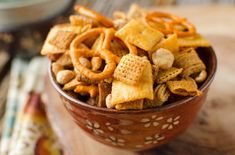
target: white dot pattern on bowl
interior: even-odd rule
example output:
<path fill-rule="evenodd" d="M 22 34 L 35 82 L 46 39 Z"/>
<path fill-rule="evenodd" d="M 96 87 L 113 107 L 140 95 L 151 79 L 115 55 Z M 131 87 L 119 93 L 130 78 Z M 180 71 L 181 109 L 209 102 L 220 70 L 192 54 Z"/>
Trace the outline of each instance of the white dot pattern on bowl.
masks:
<path fill-rule="evenodd" d="M 172 118 L 174 117 L 171 117 L 167 119 L 165 124 L 162 125 L 162 129 L 166 129 L 171 130 L 180 123 L 179 118 L 180 120 L 180 116 L 175 116 L 177 117 Z"/>
<path fill-rule="evenodd" d="M 102 137 L 106 139 L 104 140 L 115 146 L 125 146 L 126 142 L 126 140 L 122 138 L 113 136 L 114 135 L 106 135 L 104 131 L 108 131 L 118 133 L 125 135 L 131 134 L 131 131 L 126 129 L 115 129 L 112 124 L 113 123 L 107 122 L 106 121 L 105 125 L 101 126 L 98 122 L 86 120 L 86 127 L 90 130 L 96 135 L 102 135 Z M 181 116 L 177 115 L 177 116 L 165 118 L 162 116 L 160 116 L 153 115 L 148 118 L 144 118 L 140 120 L 140 123 L 142 123 L 144 128 L 156 127 L 160 126 L 160 130 L 171 130 L 175 128 L 176 126 L 180 124 L 180 120 Z M 164 134 L 160 133 L 156 133 L 158 134 L 151 135 L 144 137 L 143 141 L 135 146 L 137 148 L 141 148 L 145 146 L 146 145 L 151 145 L 156 144 L 160 142 L 165 139 L 165 138 Z M 130 126 L 133 125 L 133 121 L 129 120 L 124 120 L 126 121 L 122 121 L 122 127 L 126 126 Z M 101 127 L 105 127 L 107 129 L 101 129 Z"/>

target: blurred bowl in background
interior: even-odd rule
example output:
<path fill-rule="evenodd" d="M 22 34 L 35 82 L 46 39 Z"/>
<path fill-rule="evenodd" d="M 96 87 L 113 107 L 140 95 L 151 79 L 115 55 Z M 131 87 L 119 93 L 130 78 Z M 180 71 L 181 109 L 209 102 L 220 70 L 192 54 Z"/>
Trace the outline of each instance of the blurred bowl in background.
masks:
<path fill-rule="evenodd" d="M 69 8 L 73 0 L 9 0 L 2 0 L 4 1 L 0 1 L 0 31 L 8 31 L 15 30 L 23 26 L 30 24 L 42 22 L 55 16 L 60 14 L 64 11 Z"/>

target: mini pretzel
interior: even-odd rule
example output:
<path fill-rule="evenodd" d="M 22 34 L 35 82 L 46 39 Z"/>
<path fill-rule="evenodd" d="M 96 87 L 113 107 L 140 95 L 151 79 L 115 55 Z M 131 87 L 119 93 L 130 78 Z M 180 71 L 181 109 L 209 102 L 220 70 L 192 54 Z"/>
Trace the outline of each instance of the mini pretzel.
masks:
<path fill-rule="evenodd" d="M 79 93 L 87 93 L 91 96 L 90 97 L 94 98 L 93 97 L 97 96 L 98 92 L 98 90 L 97 86 L 92 85 L 88 86 L 84 85 L 77 85 L 75 89 L 74 88 L 74 92 Z"/>
<path fill-rule="evenodd" d="M 112 56 L 110 51 L 103 49 L 99 51 L 95 51 L 83 49 L 75 49 L 71 50 L 72 61 L 76 69 L 78 70 L 84 75 L 88 78 L 94 80 L 102 80 L 111 77 L 113 72 L 116 67 L 116 63 L 113 57 Z M 91 57 L 100 57 L 104 59 L 105 59 L 106 63 L 107 63 L 105 69 L 102 71 L 104 72 L 96 73 L 85 67 L 79 62 L 79 58 L 82 56 Z"/>
<path fill-rule="evenodd" d="M 183 37 L 192 36 L 196 34 L 196 29 L 193 24 L 192 24 L 188 21 L 186 19 L 182 19 L 178 21 L 174 21 L 170 23 L 171 27 L 173 28 L 173 32 L 175 32 L 179 37 Z M 187 30 L 188 31 L 182 31 L 175 29 L 174 30 L 174 25 L 180 25 L 184 26 Z"/>
<path fill-rule="evenodd" d="M 185 19 L 184 19 L 172 14 L 160 12 L 151 12 L 146 15 L 144 19 L 144 22 L 149 25 L 149 21 L 151 21 L 156 22 L 161 24 L 166 28 L 162 29 L 159 28 L 159 30 L 165 34 L 168 34 L 175 33 L 180 37 L 182 37 L 191 36 L 196 34 L 196 30 L 193 24 L 192 24 Z M 184 26 L 187 30 L 188 31 L 181 31 L 174 28 L 175 25 L 180 25 Z M 169 21 L 164 20 L 164 19 L 168 19 Z"/>
<path fill-rule="evenodd" d="M 110 47 L 110 43 L 114 35 L 114 31 L 113 29 L 99 28 L 95 28 L 90 30 L 89 30 L 76 37 L 71 44 L 71 46 L 69 46 L 73 49 L 74 48 L 78 48 L 81 43 L 85 40 L 90 37 L 104 33 L 105 36 L 104 39 L 102 46 L 102 48 L 107 49 L 111 48 Z M 113 55 L 111 56 L 116 58 L 114 59 L 118 62 L 119 62 L 119 58 L 115 55 L 110 52 L 110 55 Z"/>
<path fill-rule="evenodd" d="M 160 12 L 150 12 L 152 13 L 148 13 L 145 17 L 144 21 L 148 24 L 149 20 L 155 22 L 159 23 L 163 25 L 164 25 L 165 29 L 161 29 L 159 30 L 165 34 L 169 34 L 172 33 L 172 27 L 170 23 L 165 21 L 164 22 L 164 18 L 169 19 L 171 21 L 179 20 L 179 17 L 176 16 L 171 14 Z"/>
<path fill-rule="evenodd" d="M 108 50 L 103 48 L 99 50 L 79 49 L 77 48 L 79 44 L 83 42 L 83 41 L 91 36 L 97 35 L 101 33 L 105 33 L 105 38 L 103 43 L 103 47 L 107 48 L 110 46 L 108 45 L 107 45 L 111 39 L 107 39 L 107 35 L 109 37 L 111 37 L 109 29 L 108 30 L 103 28 L 94 28 L 96 29 L 92 29 L 76 37 L 71 44 L 70 51 L 71 58 L 75 68 L 81 72 L 81 74 L 85 75 L 88 78 L 94 80 L 102 80 L 111 77 L 113 72 L 116 67 L 116 62 L 118 61 L 117 59 L 118 57 L 116 56 Z M 94 56 L 100 57 L 106 61 L 106 66 L 103 72 L 97 73 L 96 73 L 85 67 L 81 65 L 80 61 L 79 63 L 79 58 L 83 56 L 88 57 L 96 57 Z"/>
<path fill-rule="evenodd" d="M 104 25 L 108 27 L 113 27 L 113 23 L 112 20 L 102 15 L 101 14 L 87 8 L 83 6 L 77 5 L 74 7 L 75 11 L 76 11 L 82 15 L 92 18 L 98 21 Z"/>

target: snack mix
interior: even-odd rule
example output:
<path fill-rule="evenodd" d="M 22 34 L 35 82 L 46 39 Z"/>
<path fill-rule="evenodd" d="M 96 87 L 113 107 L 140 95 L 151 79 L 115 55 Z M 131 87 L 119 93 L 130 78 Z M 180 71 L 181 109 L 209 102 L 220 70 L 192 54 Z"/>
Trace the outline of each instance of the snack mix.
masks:
<path fill-rule="evenodd" d="M 50 31 L 41 51 L 41 55 L 46 55 L 51 61 L 51 68 L 54 78 L 66 93 L 83 101 L 94 106 L 110 108 L 118 110 L 128 110 L 152 108 L 171 103 L 186 96 L 197 96 L 203 94 L 197 87 L 207 79 L 206 66 L 200 58 L 197 52 L 197 47 L 210 47 L 209 42 L 196 32 L 195 26 L 186 19 L 173 14 L 150 10 L 143 9 L 134 3 L 127 13 L 119 11 L 114 12 L 112 19 L 104 16 L 83 6 L 77 5 L 74 8 L 78 15 L 71 15 L 69 19 L 70 22 L 54 26 Z"/>

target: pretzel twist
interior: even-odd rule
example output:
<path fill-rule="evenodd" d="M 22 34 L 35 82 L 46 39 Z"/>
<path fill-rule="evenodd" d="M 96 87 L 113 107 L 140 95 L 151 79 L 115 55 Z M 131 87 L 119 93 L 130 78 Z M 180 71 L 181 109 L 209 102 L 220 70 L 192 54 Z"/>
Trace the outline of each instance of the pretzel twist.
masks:
<path fill-rule="evenodd" d="M 113 27 L 114 25 L 111 19 L 108 18 L 104 16 L 99 13 L 87 8 L 83 6 L 77 5 L 76 4 L 74 8 L 75 10 L 75 11 L 82 15 L 92 18 L 96 20 L 104 25 L 108 27 Z"/>
<path fill-rule="evenodd" d="M 175 15 L 167 13 L 159 12 L 150 12 L 149 14 L 148 12 L 144 18 L 144 21 L 148 26 L 150 21 L 161 24 L 165 27 L 163 28 L 159 28 L 159 30 L 165 34 L 170 34 L 175 33 L 180 37 L 192 36 L 196 34 L 196 30 L 193 24 L 190 23 L 190 22 L 183 18 L 181 18 Z M 186 29 L 186 31 L 184 31 L 178 30 L 173 27 L 176 25 L 181 25 L 185 27 Z"/>
<path fill-rule="evenodd" d="M 80 73 L 87 77 L 88 78 L 94 80 L 103 80 L 107 78 L 111 77 L 113 72 L 116 67 L 117 62 L 120 58 L 115 55 L 106 48 L 109 48 L 112 35 L 112 29 L 96 28 L 85 32 L 78 36 L 74 39 L 70 46 L 70 52 L 71 58 L 75 68 L 80 71 Z M 85 67 L 80 63 L 79 58 L 84 56 L 87 57 L 100 57 L 105 60 L 106 64 L 106 65 L 103 71 L 99 73 L 93 71 Z M 92 36 L 102 34 L 100 33 L 104 33 L 105 37 L 102 46 L 104 48 L 98 49 L 100 50 L 80 49 L 78 47 L 80 43 L 81 43 L 88 38 Z"/>
<path fill-rule="evenodd" d="M 174 21 L 170 23 L 173 30 L 173 32 L 175 32 L 179 37 L 183 37 L 192 36 L 196 34 L 196 30 L 195 26 L 185 19 L 181 19 L 180 21 Z M 174 25 L 178 25 L 176 24 L 184 26 L 187 30 L 188 31 L 182 31 L 175 29 L 174 30 Z"/>

